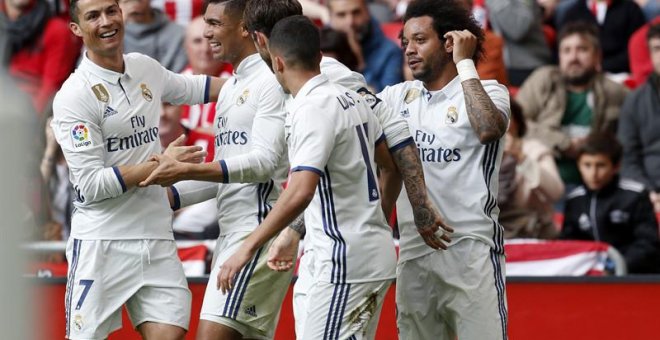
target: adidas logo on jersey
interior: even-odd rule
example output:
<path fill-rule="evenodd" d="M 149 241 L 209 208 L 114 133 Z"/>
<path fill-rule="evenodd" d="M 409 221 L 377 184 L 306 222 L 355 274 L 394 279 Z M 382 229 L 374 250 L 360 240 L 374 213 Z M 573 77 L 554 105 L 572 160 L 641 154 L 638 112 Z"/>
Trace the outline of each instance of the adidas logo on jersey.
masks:
<path fill-rule="evenodd" d="M 257 317 L 256 308 L 256 306 L 255 305 L 251 305 L 247 307 L 246 307 L 244 311 L 245 313 L 246 314 L 253 317 Z"/>

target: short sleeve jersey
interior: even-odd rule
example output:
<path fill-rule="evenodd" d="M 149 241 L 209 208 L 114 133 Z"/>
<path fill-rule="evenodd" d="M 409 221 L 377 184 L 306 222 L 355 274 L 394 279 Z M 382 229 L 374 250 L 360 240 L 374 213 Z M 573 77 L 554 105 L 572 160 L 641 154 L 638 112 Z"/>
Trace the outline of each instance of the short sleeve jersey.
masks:
<path fill-rule="evenodd" d="M 366 82 L 364 78 L 361 74 L 352 71 L 335 59 L 328 57 L 323 57 L 320 64 L 322 74 L 326 75 L 331 82 L 335 83 L 359 93 L 371 108 L 378 119 L 384 131 L 389 148 L 393 151 L 413 143 L 407 124 L 395 111 L 370 92 L 367 88 Z"/>
<path fill-rule="evenodd" d="M 325 75 L 318 75 L 307 82 L 299 91 L 292 104 L 285 128 L 291 167 L 291 171 L 313 171 L 321 177 L 315 195 L 305 212 L 308 241 L 314 250 L 319 269 L 317 279 L 323 282 L 338 283 L 369 282 L 393 278 L 396 258 L 390 229 L 381 208 L 374 161 L 374 150 L 376 143 L 383 142 L 384 138 L 379 122 L 370 111 L 366 101 L 358 94 L 344 87 L 331 83 Z"/>
<path fill-rule="evenodd" d="M 217 198 L 219 223 L 222 235 L 240 231 L 252 231 L 261 223 L 282 191 L 282 185 L 288 173 L 284 136 L 284 122 L 285 118 L 284 103 L 285 95 L 271 70 L 257 53 L 244 59 L 235 70 L 233 76 L 229 78 L 220 91 L 217 107 L 214 127 L 215 135 L 215 159 L 219 161 L 224 175 L 224 183 L 219 185 Z M 263 170 L 275 168 L 274 171 Z"/>
<path fill-rule="evenodd" d="M 70 170 L 70 179 L 76 191 L 71 236 L 80 239 L 172 239 L 171 220 L 172 213 L 165 190 L 158 186 L 127 189 L 117 167 L 123 165 L 134 165 L 147 161 L 151 155 L 161 152 L 158 128 L 162 102 L 195 104 L 208 101 L 209 78 L 205 76 L 185 76 L 173 73 L 164 68 L 156 61 L 142 54 L 132 53 L 124 56 L 124 73 L 118 73 L 98 66 L 85 56 L 76 71 L 69 77 L 55 97 L 53 106 L 54 116 L 51 124 L 56 138 L 62 149 Z"/>
<path fill-rule="evenodd" d="M 423 168 L 427 189 L 433 202 L 438 208 L 448 224 L 454 227 L 455 232 L 452 238 L 452 244 L 463 238 L 472 238 L 481 240 L 489 245 L 497 252 L 503 252 L 503 228 L 498 222 L 499 209 L 497 205 L 498 175 L 503 149 L 503 139 L 485 145 L 481 144 L 471 125 L 467 114 L 465 100 L 460 79 L 456 77 L 442 89 L 433 93 L 429 92 L 420 81 L 410 81 L 385 88 L 378 96 L 386 102 L 407 121 L 412 135 L 417 145 Z M 397 201 L 397 214 L 401 236 L 400 245 L 400 260 L 412 259 L 429 253 L 434 250 L 427 246 L 417 232 L 413 221 L 412 208 L 404 191 Z M 493 80 L 484 80 L 482 84 L 486 92 L 500 111 L 509 116 L 509 96 L 506 88 Z"/>

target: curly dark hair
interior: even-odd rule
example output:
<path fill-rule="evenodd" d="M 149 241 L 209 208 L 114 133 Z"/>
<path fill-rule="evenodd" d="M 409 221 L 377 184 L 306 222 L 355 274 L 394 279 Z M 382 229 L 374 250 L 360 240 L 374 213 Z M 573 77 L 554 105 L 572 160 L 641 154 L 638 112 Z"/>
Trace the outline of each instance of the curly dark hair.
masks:
<path fill-rule="evenodd" d="M 408 6 L 405 14 L 403 18 L 404 23 L 413 18 L 428 16 L 432 18 L 433 22 L 433 27 L 438 36 L 441 41 L 445 40 L 444 36 L 447 32 L 454 31 L 467 30 L 476 36 L 478 40 L 476 50 L 472 59 L 476 62 L 483 58 L 484 52 L 483 44 L 485 37 L 483 30 L 467 8 L 462 4 L 454 0 L 414 0 Z"/>

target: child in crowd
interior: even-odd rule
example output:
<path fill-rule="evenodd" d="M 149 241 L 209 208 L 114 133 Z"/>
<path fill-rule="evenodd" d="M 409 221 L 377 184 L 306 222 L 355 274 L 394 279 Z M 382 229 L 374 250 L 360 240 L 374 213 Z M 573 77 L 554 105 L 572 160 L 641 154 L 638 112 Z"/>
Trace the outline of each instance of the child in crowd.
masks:
<path fill-rule="evenodd" d="M 646 191 L 642 184 L 618 176 L 623 148 L 612 135 L 605 135 L 592 135 L 588 137 L 585 144 L 580 148 L 577 160 L 579 170 L 584 184 L 578 187 L 567 196 L 564 224 L 560 236 L 563 239 L 592 240 L 606 242 L 615 247 L 624 257 L 629 273 L 660 273 L 658 223 Z"/>

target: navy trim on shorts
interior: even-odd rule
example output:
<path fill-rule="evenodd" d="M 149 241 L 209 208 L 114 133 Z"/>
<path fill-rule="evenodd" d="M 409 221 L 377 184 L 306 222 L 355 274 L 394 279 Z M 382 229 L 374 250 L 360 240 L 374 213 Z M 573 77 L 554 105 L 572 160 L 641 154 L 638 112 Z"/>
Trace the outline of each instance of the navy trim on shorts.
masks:
<path fill-rule="evenodd" d="M 508 312 L 506 307 L 505 298 L 505 287 L 504 276 L 502 272 L 501 262 L 499 258 L 502 255 L 498 253 L 492 249 L 490 251 L 490 259 L 494 269 L 494 276 L 495 286 L 497 293 L 498 306 L 498 310 L 500 318 L 502 330 L 502 340 L 508 340 L 507 330 L 508 322 Z"/>
<path fill-rule="evenodd" d="M 75 285 L 75 275 L 80 254 L 81 240 L 75 239 L 74 237 L 73 242 L 74 242 L 72 254 L 71 266 L 69 271 L 66 289 L 65 308 L 65 323 L 66 321 L 65 331 L 66 337 L 69 338 L 70 336 L 70 332 L 71 312 L 73 293 L 73 289 Z"/>

